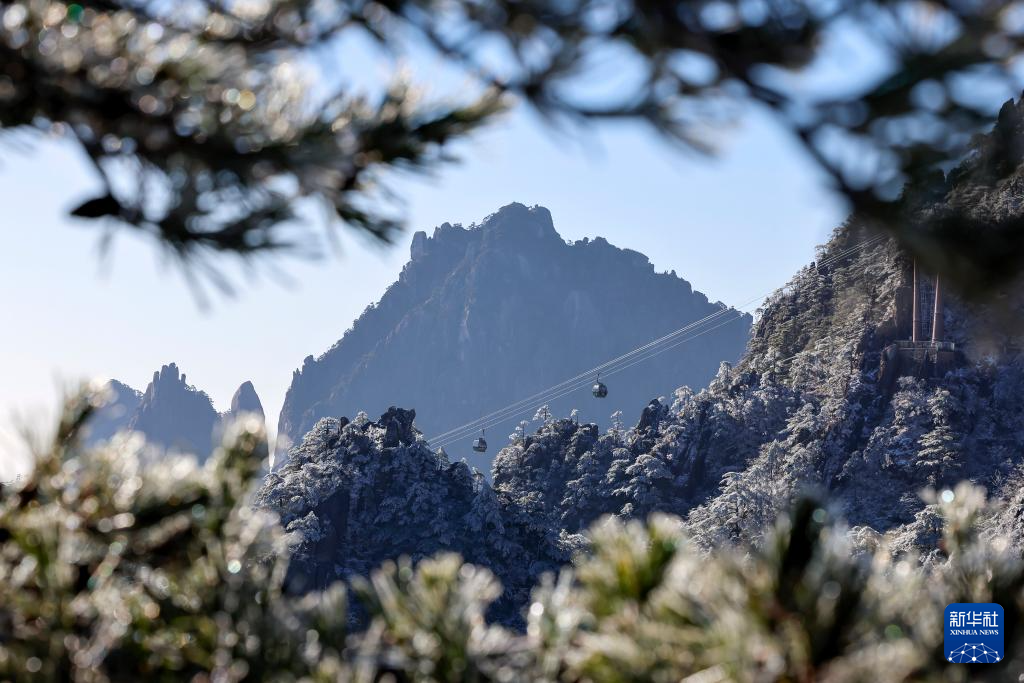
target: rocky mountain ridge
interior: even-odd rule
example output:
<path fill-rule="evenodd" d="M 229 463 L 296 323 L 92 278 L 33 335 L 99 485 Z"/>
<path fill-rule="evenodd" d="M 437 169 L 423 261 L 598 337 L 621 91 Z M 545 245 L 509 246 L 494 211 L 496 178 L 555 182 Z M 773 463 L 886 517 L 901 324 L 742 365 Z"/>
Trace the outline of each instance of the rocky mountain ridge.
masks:
<path fill-rule="evenodd" d="M 930 508 L 918 495 L 924 488 L 947 488 L 966 478 L 994 491 L 1020 470 L 1024 445 L 1024 416 L 1015 397 L 1024 387 L 1024 370 L 1018 350 L 1021 330 L 989 331 L 995 307 L 945 298 L 945 343 L 956 349 L 952 364 L 938 372 L 933 366 L 907 364 L 894 370 L 890 355 L 909 337 L 912 262 L 889 240 L 871 243 L 872 232 L 852 223 L 840 229 L 821 253 L 824 260 L 860 243 L 871 245 L 823 269 L 808 267 L 768 302 L 758 318 L 747 354 L 736 366 L 725 365 L 704 392 L 679 391 L 672 406 L 651 402 L 635 429 L 598 435 L 596 428 L 562 419 L 543 424 L 536 433 L 501 450 L 494 463 L 494 487 L 512 500 L 529 501 L 548 523 L 573 532 L 605 513 L 641 518 L 656 510 L 685 516 L 694 534 L 709 545 L 727 541 L 754 540 L 802 489 L 824 492 L 848 522 L 880 532 L 911 525 Z"/>
<path fill-rule="evenodd" d="M 491 484 L 464 463 L 451 463 L 443 451 L 433 451 L 413 426 L 414 412 L 391 408 L 378 421 L 322 419 L 293 452 L 283 470 L 266 478 L 258 503 L 281 513 L 297 545 L 294 588 L 316 585 L 361 572 L 390 557 L 452 549 L 498 573 L 507 589 L 498 613 L 511 624 L 527 598 L 524 586 L 586 543 L 580 533 L 605 514 L 641 519 L 656 511 L 681 515 L 699 545 L 760 541 L 761 535 L 801 490 L 822 492 L 863 542 L 876 543 L 881 532 L 892 531 L 899 549 L 934 549 L 938 519 L 934 505 L 918 495 L 925 488 L 942 489 L 968 478 L 998 494 L 1005 481 L 1019 481 L 1024 443 L 1024 417 L 1016 398 L 1024 389 L 1024 365 L 1006 341 L 983 332 L 988 307 L 948 297 L 944 314 L 948 339 L 957 349 L 956 363 L 942 371 L 905 365 L 894 379 L 885 377 L 887 351 L 911 333 L 907 328 L 911 262 L 889 240 L 878 240 L 865 227 L 848 223 L 821 251 L 821 266 L 806 267 L 765 305 L 759 316 L 747 355 L 735 365 L 724 363 L 706 390 L 678 389 L 671 403 L 651 400 L 634 427 L 608 429 L 566 418 L 545 417 L 532 433 L 517 435 L 496 455 Z"/>
<path fill-rule="evenodd" d="M 88 427 L 88 441 L 94 443 L 109 439 L 120 431 L 137 432 L 144 434 L 148 443 L 160 449 L 194 454 L 204 460 L 218 443 L 223 425 L 243 413 L 254 413 L 262 419 L 264 415 L 262 404 L 251 382 L 245 381 L 234 394 L 230 409 L 222 414 L 217 412 L 210 398 L 206 393 L 187 383 L 185 376 L 173 361 L 153 373 L 153 379 L 142 393 L 117 380 L 107 382 L 112 399 L 91 417 Z"/>

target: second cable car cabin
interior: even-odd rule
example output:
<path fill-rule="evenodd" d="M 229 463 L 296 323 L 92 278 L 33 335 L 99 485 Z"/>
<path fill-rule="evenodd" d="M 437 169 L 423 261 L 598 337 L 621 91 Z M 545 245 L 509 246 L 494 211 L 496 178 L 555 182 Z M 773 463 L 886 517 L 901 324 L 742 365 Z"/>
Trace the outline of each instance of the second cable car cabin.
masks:
<path fill-rule="evenodd" d="M 473 443 L 472 447 L 475 452 L 483 453 L 487 451 L 487 443 L 484 437 L 484 431 L 482 428 L 480 436 L 476 438 Z"/>

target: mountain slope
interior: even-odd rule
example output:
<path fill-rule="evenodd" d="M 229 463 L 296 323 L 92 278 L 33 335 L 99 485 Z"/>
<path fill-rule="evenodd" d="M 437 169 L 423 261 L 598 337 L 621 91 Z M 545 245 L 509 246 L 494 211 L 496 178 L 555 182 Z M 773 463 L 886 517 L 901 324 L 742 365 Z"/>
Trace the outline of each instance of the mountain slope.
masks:
<path fill-rule="evenodd" d="M 708 545 L 735 540 L 758 540 L 775 514 L 788 507 L 795 494 L 809 488 L 827 493 L 837 511 L 855 526 L 898 531 L 899 548 L 935 546 L 936 506 L 922 499 L 921 490 L 947 488 L 966 478 L 1011 502 L 1012 513 L 1021 516 L 1019 484 L 1024 478 L 1024 415 L 1019 398 L 1024 392 L 1024 286 L 1020 277 L 997 296 L 984 301 L 963 300 L 947 292 L 939 302 L 941 325 L 935 327 L 936 281 L 924 272 L 917 275 L 918 343 L 913 343 L 915 263 L 891 241 L 878 236 L 854 218 L 837 230 L 814 264 L 802 270 L 764 305 L 743 358 L 735 367 L 725 365 L 704 392 L 678 391 L 673 406 L 651 403 L 634 429 L 600 435 L 592 427 L 565 420 L 552 421 L 501 450 L 494 463 L 494 489 L 532 509 L 554 527 L 577 531 L 603 513 L 640 518 L 656 510 L 685 515 L 695 536 Z M 949 229 L 948 217 L 969 214 L 976 229 L 1004 225 L 1021 214 L 1024 156 L 1003 144 L 1024 132 L 1024 100 L 1004 105 L 992 133 L 975 141 L 975 152 L 947 176 L 936 175 L 907 193 L 906 222 L 923 231 Z M 934 329 L 942 345 L 928 343 Z"/>
<path fill-rule="evenodd" d="M 511 204 L 470 229 L 444 224 L 429 238 L 422 231 L 414 236 L 410 261 L 377 305 L 369 306 L 341 340 L 319 358 L 307 357 L 293 378 L 281 413 L 279 433 L 297 441 L 322 416 L 351 416 L 361 409 L 377 415 L 391 405 L 416 406 L 418 427 L 429 437 L 535 393 L 722 308 L 673 274 L 656 273 L 647 258 L 637 252 L 616 248 L 601 238 L 566 244 L 555 230 L 547 209 Z M 609 398 L 601 402 L 581 390 L 550 403 L 556 413 L 579 407 L 583 418 L 603 424 L 615 409 L 631 409 L 684 383 L 700 388 L 712 377 L 720 361 L 737 359 L 746 341 L 751 318 L 745 316 L 614 378 Z M 470 433 L 451 448 L 481 468 L 489 468 L 490 456 L 474 456 L 468 449 Z M 510 432 L 523 415 L 517 415 L 491 429 L 499 439 Z"/>
<path fill-rule="evenodd" d="M 492 472 L 493 487 L 463 464 L 451 464 L 443 452 L 432 452 L 411 425 L 414 413 L 391 409 L 375 423 L 361 415 L 351 423 L 330 418 L 319 421 L 278 473 L 269 475 L 256 502 L 281 514 L 298 546 L 292 585 L 298 591 L 365 571 L 384 559 L 450 548 L 498 573 L 507 589 L 497 613 L 511 623 L 527 600 L 525 585 L 585 543 L 578 534 L 604 514 L 643 519 L 656 510 L 683 516 L 696 540 L 703 545 L 759 540 L 779 511 L 788 507 L 796 493 L 810 486 L 826 492 L 839 513 L 859 528 L 858 539 L 877 539 L 873 530 L 899 530 L 897 548 L 935 547 L 936 510 L 916 495 L 925 486 L 943 487 L 968 478 L 996 490 L 1002 480 L 1018 481 L 1024 446 L 1024 415 L 1017 400 L 1024 390 L 1024 366 L 1002 332 L 983 332 L 994 311 L 948 298 L 944 319 L 960 355 L 942 371 L 905 367 L 895 374 L 886 351 L 908 334 L 907 311 L 911 264 L 892 241 L 877 239 L 863 227 L 852 223 L 838 230 L 816 265 L 804 269 L 765 305 L 745 357 L 735 366 L 724 363 L 706 390 L 677 389 L 671 404 L 650 400 L 632 429 L 607 429 L 565 418 L 547 418 L 533 434 L 517 435 L 497 454 Z"/>
<path fill-rule="evenodd" d="M 118 432 L 127 428 L 128 423 L 138 409 L 142 399 L 142 393 L 117 380 L 109 380 L 106 385 L 108 396 L 105 404 L 94 412 L 88 422 L 87 437 L 88 443 L 93 444 L 108 440 Z"/>
<path fill-rule="evenodd" d="M 503 449 L 495 459 L 494 489 L 523 504 L 530 504 L 551 526 L 576 531 L 606 512 L 638 518 L 657 510 L 688 516 L 692 530 L 709 544 L 742 538 L 755 540 L 776 513 L 787 507 L 796 493 L 809 487 L 827 492 L 840 513 L 852 523 L 882 530 L 913 523 L 926 507 L 917 493 L 926 487 L 948 487 L 965 478 L 994 488 L 1024 463 L 1024 416 L 1017 398 L 1024 389 L 1019 327 L 992 330 L 998 307 L 963 302 L 947 295 L 944 316 L 947 338 L 958 350 L 945 368 L 923 368 L 893 361 L 894 343 L 910 337 L 911 261 L 889 240 L 874 240 L 866 228 L 853 223 L 840 229 L 822 252 L 822 261 L 849 253 L 822 268 L 807 267 L 768 302 L 756 324 L 746 356 L 734 367 L 725 365 L 707 389 L 697 394 L 681 389 L 671 407 L 652 401 L 634 429 L 598 435 L 594 427 L 557 419 Z M 1016 311 L 1024 310 L 1017 295 Z"/>

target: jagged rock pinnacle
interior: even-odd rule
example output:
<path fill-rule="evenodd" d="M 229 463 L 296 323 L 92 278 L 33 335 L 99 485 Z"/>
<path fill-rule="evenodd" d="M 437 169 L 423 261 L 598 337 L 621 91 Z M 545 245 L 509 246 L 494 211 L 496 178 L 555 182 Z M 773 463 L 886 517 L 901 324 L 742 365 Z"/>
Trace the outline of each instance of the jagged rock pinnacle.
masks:
<path fill-rule="evenodd" d="M 240 385 L 232 397 L 230 409 L 230 413 L 236 415 L 242 412 L 257 413 L 260 417 L 264 417 L 264 409 L 251 381 L 247 381 Z"/>

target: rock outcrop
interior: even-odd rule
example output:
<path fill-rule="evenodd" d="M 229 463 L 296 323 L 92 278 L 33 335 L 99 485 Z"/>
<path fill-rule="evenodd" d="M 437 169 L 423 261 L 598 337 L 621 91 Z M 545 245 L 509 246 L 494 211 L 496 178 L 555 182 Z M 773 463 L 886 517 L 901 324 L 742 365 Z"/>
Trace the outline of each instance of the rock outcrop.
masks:
<path fill-rule="evenodd" d="M 215 429 L 219 426 L 220 418 L 207 394 L 187 384 L 185 375 L 179 371 L 175 363 L 170 363 L 155 372 L 138 408 L 127 424 L 127 430 L 144 433 L 148 442 L 161 448 L 196 454 L 202 457 L 210 452 L 216 436 Z"/>
<path fill-rule="evenodd" d="M 268 475 L 254 502 L 279 514 L 295 544 L 288 580 L 291 591 L 302 592 L 354 575 L 365 575 L 384 561 L 405 555 L 417 560 L 442 550 L 457 551 L 468 561 L 491 568 L 501 580 L 505 592 L 494 608 L 494 617 L 509 623 L 519 623 L 532 586 L 543 571 L 554 571 L 570 558 L 580 540 L 559 533 L 493 490 L 482 474 L 462 462 L 450 462 L 443 451 L 432 452 L 413 425 L 414 412 L 391 407 L 376 422 L 361 413 L 353 419 L 322 418 L 290 452 L 285 465 Z"/>

